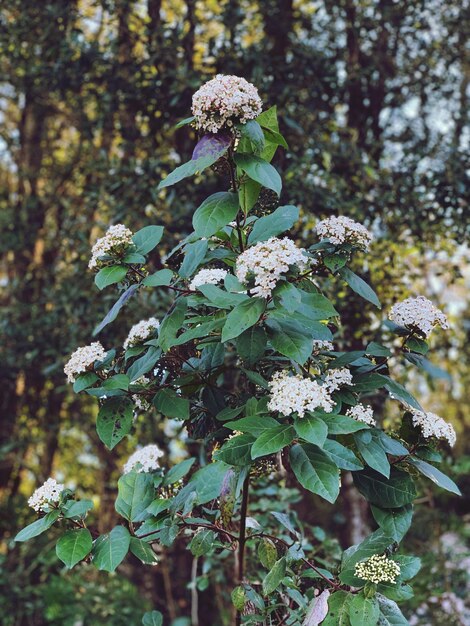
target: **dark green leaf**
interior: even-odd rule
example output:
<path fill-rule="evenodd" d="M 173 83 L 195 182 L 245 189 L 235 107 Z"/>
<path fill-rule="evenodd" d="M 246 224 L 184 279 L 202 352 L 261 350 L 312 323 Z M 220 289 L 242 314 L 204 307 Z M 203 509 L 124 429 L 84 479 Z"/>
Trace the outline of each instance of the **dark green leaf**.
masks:
<path fill-rule="evenodd" d="M 94 336 L 98 334 L 110 323 L 116 319 L 121 309 L 134 294 L 138 289 L 140 285 L 133 284 L 125 290 L 107 314 L 100 324 L 94 329 L 93 334 Z"/>
<path fill-rule="evenodd" d="M 273 566 L 262 582 L 263 595 L 267 596 L 277 589 L 277 588 L 286 574 L 286 558 L 282 556 Z"/>
<path fill-rule="evenodd" d="M 208 554 L 212 548 L 217 538 L 217 536 L 212 530 L 200 528 L 195 534 L 188 546 L 193 556 L 198 557 Z"/>
<path fill-rule="evenodd" d="M 263 328 L 256 326 L 252 326 L 237 337 L 236 343 L 237 351 L 242 359 L 249 364 L 254 364 L 264 355 L 266 347 L 267 341 L 265 330 Z"/>
<path fill-rule="evenodd" d="M 297 444 L 290 449 L 290 458 L 292 469 L 300 484 L 306 489 L 314 493 L 319 495 L 331 503 L 335 502 L 339 493 L 339 473 L 337 468 L 328 455 L 315 445 L 309 444 L 301 445 Z"/>
<path fill-rule="evenodd" d="M 299 215 L 299 209 L 292 205 L 279 206 L 273 213 L 260 218 L 255 222 L 252 230 L 248 238 L 248 244 L 251 245 L 261 241 L 266 241 L 271 237 L 276 236 L 290 229 L 298 221 Z"/>
<path fill-rule="evenodd" d="M 196 242 L 187 244 L 184 249 L 184 260 L 179 269 L 179 275 L 184 278 L 190 277 L 197 269 L 204 259 L 208 248 L 208 241 L 202 239 Z"/>
<path fill-rule="evenodd" d="M 264 432 L 269 429 L 279 426 L 279 424 L 276 420 L 269 416 L 256 414 L 257 415 L 242 418 L 237 420 L 228 422 L 224 424 L 224 427 L 244 433 L 249 433 L 258 438 Z"/>
<path fill-rule="evenodd" d="M 173 310 L 169 312 L 163 320 L 159 330 L 159 342 L 162 349 L 166 352 L 173 344 L 173 342 L 177 335 L 183 324 L 187 308 L 187 302 L 186 298 L 181 298 L 181 297 L 176 300 Z"/>
<path fill-rule="evenodd" d="M 289 425 L 278 425 L 264 431 L 256 440 L 253 444 L 251 451 L 251 455 L 252 459 L 272 454 L 277 452 L 289 444 L 293 439 L 295 435 L 294 429 Z"/>
<path fill-rule="evenodd" d="M 218 230 L 236 218 L 239 208 L 239 203 L 237 194 L 232 192 L 217 192 L 206 199 L 195 212 L 193 216 L 192 222 L 195 232 L 198 237 L 210 237 L 215 234 Z"/>
<path fill-rule="evenodd" d="M 269 334 L 269 339 L 272 346 L 276 351 L 300 364 L 304 364 L 311 355 L 313 346 L 313 340 L 308 336 L 299 332 L 274 329 Z M 274 324 L 268 319 L 268 324 L 271 328 Z"/>
<path fill-rule="evenodd" d="M 411 503 L 417 495 L 416 488 L 410 475 L 402 471 L 398 470 L 392 469 L 389 480 L 375 471 L 366 469 L 360 472 L 354 472 L 353 477 L 354 481 L 358 489 L 370 503 L 380 507 L 388 509 L 401 507 Z"/>
<path fill-rule="evenodd" d="M 328 613 L 321 625 L 324 626 L 351 626 L 349 618 L 349 606 L 354 596 L 344 591 L 339 590 L 333 593 L 328 600 Z"/>
<path fill-rule="evenodd" d="M 148 507 L 155 497 L 155 492 L 153 484 L 153 478 L 151 474 L 140 472 L 130 472 L 120 477 L 118 481 L 118 496 L 115 503 L 115 509 L 124 518 L 131 522 L 137 521 L 143 511 Z"/>
<path fill-rule="evenodd" d="M 128 530 L 122 526 L 116 526 L 110 533 L 99 537 L 95 544 L 93 551 L 93 564 L 98 570 L 102 570 L 112 572 L 118 567 L 125 557 L 128 551 L 130 543 L 130 536 Z"/>
<path fill-rule="evenodd" d="M 349 609 L 349 615 L 351 623 L 351 626 L 376 626 L 379 618 L 379 606 L 376 597 L 366 598 L 361 592 L 353 597 Z"/>
<path fill-rule="evenodd" d="M 356 293 L 366 300 L 370 302 L 380 309 L 381 305 L 376 294 L 370 286 L 366 282 L 347 267 L 344 267 L 338 270 L 338 273 L 352 289 Z"/>
<path fill-rule="evenodd" d="M 165 486 L 176 483 L 180 480 L 189 472 L 195 461 L 194 457 L 182 461 L 170 469 L 165 475 L 163 481 L 163 486 Z"/>
<path fill-rule="evenodd" d="M 319 418 L 313 415 L 307 415 L 302 418 L 297 418 L 294 423 L 294 427 L 298 435 L 307 442 L 315 444 L 322 448 L 328 433 L 328 429 L 325 423 Z"/>
<path fill-rule="evenodd" d="M 93 544 L 91 535 L 89 529 L 74 529 L 72 530 L 67 530 L 59 539 L 56 545 L 56 553 L 58 558 L 65 564 L 67 568 L 72 569 L 77 563 L 81 561 L 90 553 Z"/>
<path fill-rule="evenodd" d="M 375 428 L 367 431 L 362 431 L 355 433 L 354 438 L 359 451 L 367 465 L 371 467 L 388 478 L 390 475 L 390 464 L 387 455 L 384 450 L 381 443 L 380 436 Z"/>
<path fill-rule="evenodd" d="M 237 166 L 249 176 L 253 180 L 259 183 L 265 187 L 276 192 L 279 197 L 282 189 L 282 181 L 280 175 L 272 165 L 260 157 L 253 155 L 237 153 L 234 158 Z"/>
<path fill-rule="evenodd" d="M 332 414 L 325 414 L 315 413 L 319 418 L 327 424 L 328 430 L 329 433 L 334 435 L 343 434 L 348 434 L 369 428 L 369 426 L 363 422 L 358 421 L 348 416 Z"/>
<path fill-rule="evenodd" d="M 366 560 L 375 554 L 382 554 L 393 542 L 392 538 L 384 534 L 382 530 L 377 530 L 359 544 L 351 547 L 344 551 L 341 567 L 340 579 L 343 583 L 359 587 L 364 585 L 364 581 L 355 576 L 354 572 L 356 564 L 361 561 Z"/>
<path fill-rule="evenodd" d="M 456 483 L 434 466 L 422 460 L 415 457 L 413 457 L 408 461 L 421 472 L 425 476 L 431 480 L 440 487 L 450 492 L 460 496 L 462 494 Z"/>
<path fill-rule="evenodd" d="M 131 537 L 130 542 L 130 551 L 144 564 L 148 564 L 152 565 L 158 562 L 157 556 L 149 544 L 143 540 L 135 537 Z"/>
<path fill-rule="evenodd" d="M 258 322 L 265 309 L 266 304 L 265 300 L 258 298 L 250 298 L 236 306 L 229 314 L 222 331 L 222 341 L 224 342 L 237 337 L 243 332 Z"/>
<path fill-rule="evenodd" d="M 238 126 L 242 137 L 246 137 L 250 142 L 252 146 L 255 153 L 259 153 L 264 149 L 265 145 L 265 139 L 264 134 L 259 123 L 255 120 L 250 120 L 245 123 Z"/>
<path fill-rule="evenodd" d="M 149 287 L 168 286 L 171 282 L 173 274 L 171 270 L 167 269 L 163 269 L 158 271 L 151 275 L 150 275 L 143 279 L 141 284 Z"/>
<path fill-rule="evenodd" d="M 76 379 L 73 385 L 73 389 L 75 393 L 79 393 L 81 391 L 90 387 L 100 379 L 94 372 L 88 372 L 79 375 Z"/>
<path fill-rule="evenodd" d="M 411 525 L 413 513 L 413 508 L 411 504 L 409 504 L 403 507 L 395 509 L 385 509 L 372 505 L 371 506 L 371 510 L 375 520 L 385 534 L 393 538 L 397 542 L 401 541 L 409 529 Z"/>
<path fill-rule="evenodd" d="M 188 399 L 180 396 L 174 390 L 167 388 L 162 388 L 155 396 L 153 402 L 158 411 L 167 417 L 171 418 L 188 419 L 189 417 L 190 404 Z"/>
<path fill-rule="evenodd" d="M 248 465 L 251 461 L 251 448 L 255 438 L 250 434 L 242 434 L 234 437 L 225 442 L 221 448 L 214 454 L 215 458 L 231 465 L 238 466 Z"/>
<path fill-rule="evenodd" d="M 82 519 L 86 516 L 87 512 L 93 508 L 93 502 L 90 500 L 81 500 L 77 501 L 69 500 L 63 508 L 63 514 L 66 519 Z"/>
<path fill-rule="evenodd" d="M 24 528 L 15 536 L 14 541 L 19 542 L 24 542 L 41 534 L 50 528 L 57 520 L 61 512 L 57 509 L 48 513 L 43 517 L 30 524 Z"/>
<path fill-rule="evenodd" d="M 386 376 L 381 376 L 385 381 L 384 387 L 394 398 L 407 404 L 420 411 L 423 410 L 421 406 L 417 401 L 402 385 L 397 382 Z"/>
<path fill-rule="evenodd" d="M 101 290 L 108 286 L 119 282 L 123 280 L 127 274 L 128 267 L 123 265 L 112 265 L 114 266 L 104 267 L 98 272 L 95 277 L 95 283 L 97 287 Z"/>
<path fill-rule="evenodd" d="M 136 247 L 136 252 L 144 255 L 148 253 L 156 247 L 160 241 L 162 237 L 164 229 L 163 226 L 149 225 L 136 232 L 133 237 L 133 241 Z"/>
<path fill-rule="evenodd" d="M 322 447 L 323 451 L 328 455 L 338 468 L 351 471 L 357 471 L 363 469 L 363 465 L 356 456 L 353 451 L 334 440 L 327 439 Z"/>
<path fill-rule="evenodd" d="M 380 613 L 379 622 L 379 626 L 409 626 L 408 620 L 404 617 L 396 603 L 393 601 L 380 594 L 376 595 L 379 605 Z"/>
<path fill-rule="evenodd" d="M 161 355 L 161 350 L 151 346 L 145 354 L 133 362 L 133 364 L 127 369 L 127 375 L 130 381 L 133 382 L 137 380 L 152 369 L 153 369 Z"/>
<path fill-rule="evenodd" d="M 133 422 L 133 414 L 134 404 L 128 397 L 113 397 L 106 400 L 101 407 L 98 414 L 96 426 L 97 432 L 101 440 L 109 449 L 113 449 L 131 430 Z"/>

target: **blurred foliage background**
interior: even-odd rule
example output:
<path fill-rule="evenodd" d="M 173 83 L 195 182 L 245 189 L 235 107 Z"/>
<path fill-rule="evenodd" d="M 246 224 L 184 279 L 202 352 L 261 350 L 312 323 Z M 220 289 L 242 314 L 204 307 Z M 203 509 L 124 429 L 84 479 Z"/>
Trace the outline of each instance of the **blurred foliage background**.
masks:
<path fill-rule="evenodd" d="M 65 573 L 44 537 L 16 548 L 11 538 L 32 517 L 25 500 L 34 488 L 52 474 L 94 499 L 101 509 L 97 522 L 102 533 L 112 525 L 115 482 L 125 456 L 138 442 L 158 441 L 174 460 L 184 454 L 177 424 L 164 424 L 153 416 L 139 416 L 135 438 L 111 454 L 103 449 L 94 432 L 95 403 L 72 394 L 65 382 L 62 365 L 72 349 L 90 342 L 92 328 L 109 308 L 113 295 L 99 297 L 87 266 L 91 245 L 110 223 L 123 222 L 134 230 L 151 223 L 165 224 L 170 237 L 168 247 L 190 231 L 192 214 L 203 198 L 219 188 L 215 174 L 159 193 L 156 185 L 167 172 L 190 157 L 195 138 L 189 126 L 175 131 L 173 124 L 189 115 L 192 92 L 216 73 L 235 73 L 256 84 L 266 105 L 276 104 L 289 149 L 274 160 L 286 183 L 281 203 L 301 206 L 303 220 L 296 237 L 309 242 L 316 220 L 332 214 L 346 214 L 373 229 L 378 239 L 358 270 L 369 275 L 384 306 L 410 294 L 425 294 L 449 314 L 453 329 L 434 338 L 434 364 L 441 369 L 419 375 L 401 372 L 421 394 L 425 408 L 453 421 L 460 437 L 448 466 L 464 492 L 469 485 L 470 447 L 462 432 L 469 422 L 470 378 L 470 259 L 467 245 L 470 226 L 468 183 L 470 135 L 468 121 L 470 7 L 460 0 L 168 0 L 7 0 L 0 5 L 0 373 L 1 379 L 0 482 L 2 539 L 0 543 L 0 612 L 4 626 L 81 626 L 138 624 L 145 608 L 163 609 L 173 626 L 220 624 L 228 605 L 227 573 L 219 556 L 208 560 L 204 570 L 195 570 L 181 543 L 155 569 L 128 562 L 116 576 L 103 576 L 86 567 Z M 470 512 L 465 500 L 450 498 L 428 487 L 419 503 L 415 528 L 408 540 L 426 562 L 415 597 L 407 605 L 412 624 L 466 624 L 464 599 L 468 595 Z M 361 537 L 372 521 L 345 486 L 341 504 L 327 507 L 301 495 L 283 480 L 260 485 L 253 508 L 260 516 L 276 501 L 305 518 L 313 543 L 338 532 L 344 547 Z M 332 285 L 349 326 L 340 339 L 345 350 L 363 344 L 364 323 L 375 338 L 380 320 L 354 298 Z M 101 337 L 105 346 L 122 341 L 133 322 L 163 310 L 168 302 L 136 300 Z M 324 556 L 332 561 L 339 552 L 329 539 Z M 388 419 L 387 407 L 379 397 L 377 409 Z M 189 442 L 196 453 L 201 443 Z M 156 270 L 162 260 L 154 254 Z"/>

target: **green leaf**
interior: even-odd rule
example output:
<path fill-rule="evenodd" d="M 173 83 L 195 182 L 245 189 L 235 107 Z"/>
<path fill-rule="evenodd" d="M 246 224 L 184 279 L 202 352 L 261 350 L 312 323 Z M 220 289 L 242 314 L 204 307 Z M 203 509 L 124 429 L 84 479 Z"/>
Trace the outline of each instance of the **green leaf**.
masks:
<path fill-rule="evenodd" d="M 265 330 L 263 328 L 256 326 L 252 326 L 236 338 L 236 348 L 241 358 L 248 364 L 254 364 L 264 355 L 267 342 L 267 338 Z"/>
<path fill-rule="evenodd" d="M 344 591 L 340 590 L 333 593 L 328 600 L 328 614 L 320 626 L 351 626 L 349 618 L 349 606 L 354 596 Z"/>
<path fill-rule="evenodd" d="M 395 509 L 384 509 L 371 504 L 371 511 L 375 520 L 385 534 L 391 537 L 397 542 L 401 541 L 409 529 L 411 525 L 413 513 L 413 508 L 411 504 L 409 504 L 403 507 Z"/>
<path fill-rule="evenodd" d="M 371 598 L 366 598 L 361 592 L 353 597 L 349 607 L 349 615 L 351 623 L 351 626 L 376 626 L 379 618 L 379 605 L 377 600 L 375 597 Z"/>
<path fill-rule="evenodd" d="M 208 138 L 208 135 L 203 136 L 196 147 L 192 159 L 188 162 L 178 167 L 172 172 L 158 185 L 158 190 L 175 184 L 185 178 L 201 172 L 214 163 L 226 152 L 232 140 L 220 133 L 217 133 Z M 208 150 L 197 150 L 199 146 L 204 140 L 212 142 Z"/>
<path fill-rule="evenodd" d="M 379 605 L 380 613 L 379 626 L 409 626 L 408 620 L 404 617 L 396 603 L 393 601 L 380 594 L 376 595 Z"/>
<path fill-rule="evenodd" d="M 142 621 L 143 626 L 163 626 L 163 618 L 162 614 L 158 611 L 154 611 L 148 612 L 144 614 Z"/>
<path fill-rule="evenodd" d="M 67 530 L 59 539 L 56 545 L 56 553 L 58 558 L 65 564 L 67 568 L 72 569 L 77 563 L 81 561 L 90 553 L 93 544 L 91 534 L 88 529 L 74 529 L 72 530 Z"/>
<path fill-rule="evenodd" d="M 370 286 L 366 282 L 347 267 L 343 267 L 338 270 L 338 273 L 351 288 L 355 292 L 363 298 L 373 304 L 380 309 L 381 305 L 376 294 Z"/>
<path fill-rule="evenodd" d="M 131 430 L 133 423 L 133 414 L 134 404 L 128 397 L 113 397 L 106 400 L 100 408 L 98 413 L 96 426 L 97 432 L 101 440 L 109 449 L 113 449 Z"/>
<path fill-rule="evenodd" d="M 66 505 L 62 507 L 64 518 L 69 519 L 77 518 L 78 519 L 84 519 L 89 510 L 93 509 L 93 502 L 90 500 L 81 500 L 77 501 L 69 500 Z"/>
<path fill-rule="evenodd" d="M 94 372 L 86 372 L 79 375 L 76 379 L 73 385 L 73 389 L 76 394 L 90 387 L 100 379 Z"/>
<path fill-rule="evenodd" d="M 422 565 L 421 559 L 417 557 L 409 555 L 394 555 L 393 560 L 399 564 L 400 568 L 400 574 L 398 580 L 406 582 L 415 577 L 420 570 Z"/>
<path fill-rule="evenodd" d="M 149 544 L 143 540 L 135 537 L 131 537 L 130 542 L 130 550 L 143 564 L 147 564 L 152 565 L 158 562 L 157 556 Z"/>
<path fill-rule="evenodd" d="M 163 486 L 174 484 L 180 480 L 189 472 L 195 461 L 194 457 L 181 461 L 181 462 L 170 468 L 168 472 L 165 475 L 163 481 Z"/>
<path fill-rule="evenodd" d="M 411 503 L 417 495 L 416 488 L 412 479 L 408 473 L 398 470 L 392 469 L 389 479 L 370 469 L 354 473 L 353 478 L 357 488 L 368 501 L 373 504 L 382 508 L 389 509 L 401 507 Z"/>
<path fill-rule="evenodd" d="M 258 545 L 257 553 L 261 564 L 267 569 L 271 569 L 277 561 L 278 556 L 278 552 L 274 542 L 267 538 L 263 538 Z"/>
<path fill-rule="evenodd" d="M 208 241 L 202 239 L 200 240 L 186 245 L 184 249 L 184 260 L 180 267 L 178 272 L 181 277 L 186 278 L 190 277 L 197 269 L 204 259 L 208 248 Z"/>
<path fill-rule="evenodd" d="M 302 307 L 298 310 L 308 318 L 316 321 L 325 320 L 339 315 L 338 311 L 333 306 L 330 300 L 321 294 L 317 293 L 308 293 L 304 291 L 301 291 Z"/>
<path fill-rule="evenodd" d="M 420 411 L 423 410 L 421 406 L 417 401 L 402 385 L 397 382 L 386 376 L 381 375 L 385 382 L 384 386 L 387 391 L 396 399 L 407 404 Z"/>
<path fill-rule="evenodd" d="M 161 355 L 161 350 L 154 348 L 156 347 L 151 346 L 144 355 L 134 361 L 127 371 L 127 375 L 130 381 L 133 382 L 137 380 L 142 376 L 148 372 L 154 367 Z"/>
<path fill-rule="evenodd" d="M 123 280 L 127 274 L 128 267 L 123 265 L 112 265 L 114 266 L 104 267 L 98 272 L 95 277 L 95 283 L 97 287 L 101 290 L 108 286 L 119 282 Z"/>
<path fill-rule="evenodd" d="M 208 554 L 212 548 L 218 536 L 211 530 L 207 529 L 201 529 L 196 532 L 188 546 L 193 556 L 198 557 Z"/>
<path fill-rule="evenodd" d="M 363 465 L 356 456 L 353 451 L 334 440 L 327 439 L 322 447 L 323 450 L 340 469 L 352 471 L 357 471 L 363 469 Z"/>
<path fill-rule="evenodd" d="M 141 284 L 145 286 L 151 287 L 166 286 L 170 285 L 173 274 L 171 270 L 167 269 L 163 269 L 156 272 L 154 274 L 150 275 L 143 279 Z"/>
<path fill-rule="evenodd" d="M 426 462 L 415 457 L 413 457 L 408 460 L 412 465 L 418 469 L 418 471 L 431 480 L 440 487 L 454 494 L 461 496 L 462 494 L 459 488 L 455 483 L 455 482 L 434 466 Z"/>
<path fill-rule="evenodd" d="M 368 355 L 380 357 L 387 357 L 387 358 L 392 356 L 392 352 L 388 348 L 381 345 L 375 342 L 370 342 L 367 346 L 365 351 Z"/>
<path fill-rule="evenodd" d="M 188 484 L 197 490 L 197 500 L 199 504 L 204 504 L 216 498 L 220 495 L 221 487 L 228 468 L 225 463 L 215 461 L 197 471 L 191 478 Z"/>
<path fill-rule="evenodd" d="M 232 604 L 237 611 L 240 612 L 242 611 L 245 605 L 247 599 L 245 590 L 243 586 L 239 585 L 232 590 L 231 595 Z"/>
<path fill-rule="evenodd" d="M 261 241 L 266 241 L 271 237 L 275 236 L 288 230 L 299 220 L 299 209 L 292 205 L 279 206 L 273 213 L 262 217 L 255 222 L 252 230 L 248 238 L 248 244 L 251 245 Z"/>
<path fill-rule="evenodd" d="M 192 123 L 195 119 L 195 116 L 191 116 L 189 117 L 179 121 L 176 125 L 175 123 L 174 129 L 178 129 Z"/>
<path fill-rule="evenodd" d="M 173 390 L 168 388 L 162 388 L 155 396 L 153 402 L 157 410 L 165 416 L 170 418 L 189 419 L 190 405 L 188 398 L 183 398 Z"/>
<path fill-rule="evenodd" d="M 250 297 L 244 294 L 232 293 L 224 290 L 214 285 L 208 284 L 199 286 L 198 289 L 210 302 L 212 306 L 224 309 L 231 309 L 242 302 L 247 301 Z"/>
<path fill-rule="evenodd" d="M 414 596 L 413 589 L 409 585 L 405 584 L 400 584 L 380 583 L 377 587 L 377 592 L 387 596 L 390 599 L 395 601 L 400 602 L 408 600 Z"/>
<path fill-rule="evenodd" d="M 263 595 L 267 596 L 276 590 L 279 585 L 284 577 L 286 573 L 286 558 L 282 556 L 273 566 L 262 582 Z"/>
<path fill-rule="evenodd" d="M 195 232 L 198 237 L 210 237 L 223 227 L 235 219 L 239 209 L 238 194 L 231 192 L 217 192 L 206 199 L 195 212 L 193 216 L 192 222 Z"/>
<path fill-rule="evenodd" d="M 124 518 L 131 522 L 137 521 L 142 512 L 148 507 L 155 497 L 155 492 L 153 482 L 153 477 L 150 473 L 136 472 L 131 472 L 121 476 L 118 481 L 118 496 L 115 503 L 115 509 Z"/>
<path fill-rule="evenodd" d="M 275 105 L 262 112 L 256 119 L 256 120 L 260 125 L 263 128 L 273 131 L 279 132 L 279 126 L 277 118 L 277 106 Z"/>
<path fill-rule="evenodd" d="M 250 434 L 243 434 L 234 437 L 226 441 L 218 451 L 214 453 L 215 458 L 231 465 L 238 466 L 247 465 L 251 463 L 251 448 L 255 438 Z"/>
<path fill-rule="evenodd" d="M 229 314 L 222 331 L 222 343 L 237 337 L 243 332 L 258 322 L 265 309 L 266 303 L 263 299 L 253 297 L 237 305 Z"/>
<path fill-rule="evenodd" d="M 165 352 L 172 346 L 177 334 L 183 325 L 187 308 L 187 299 L 179 297 L 175 302 L 173 310 L 168 313 L 163 320 L 159 330 L 159 343 L 161 347 Z"/>
<path fill-rule="evenodd" d="M 279 423 L 274 419 L 266 415 L 262 415 L 256 414 L 257 415 L 242 418 L 237 420 L 228 422 L 224 424 L 224 427 L 244 433 L 249 433 L 255 437 L 258 437 L 269 429 L 279 426 Z"/>
<path fill-rule="evenodd" d="M 93 331 L 93 336 L 95 336 L 101 332 L 107 325 L 116 319 L 121 309 L 127 302 L 135 293 L 138 289 L 140 285 L 133 284 L 124 291 L 104 318 Z"/>
<path fill-rule="evenodd" d="M 354 574 L 355 566 L 358 562 L 365 560 L 376 554 L 382 554 L 393 542 L 392 538 L 384 534 L 381 530 L 377 530 L 360 543 L 345 550 L 343 556 L 341 567 L 340 580 L 346 584 L 359 587 L 365 583 Z"/>
<path fill-rule="evenodd" d="M 256 440 L 253 444 L 251 452 L 251 457 L 253 459 L 275 453 L 291 443 L 295 435 L 294 429 L 289 425 L 278 425 L 278 426 L 265 430 Z"/>
<path fill-rule="evenodd" d="M 17 533 L 14 539 L 15 542 L 24 542 L 41 534 L 50 528 L 60 516 L 60 511 L 56 509 L 48 513 L 43 517 L 30 524 Z"/>
<path fill-rule="evenodd" d="M 294 427 L 299 437 L 310 443 L 315 444 L 322 448 L 328 433 L 328 429 L 324 421 L 313 415 L 306 415 L 305 417 L 296 419 L 294 423 Z"/>
<path fill-rule="evenodd" d="M 149 225 L 136 232 L 133 236 L 133 241 L 136 247 L 136 252 L 140 254 L 145 255 L 155 248 L 161 240 L 164 230 L 163 226 Z"/>
<path fill-rule="evenodd" d="M 368 424 L 355 420 L 348 416 L 332 414 L 315 413 L 319 418 L 327 424 L 329 434 L 337 435 L 340 434 L 348 434 L 369 428 Z"/>
<path fill-rule="evenodd" d="M 116 526 L 109 534 L 103 535 L 96 541 L 93 551 L 93 564 L 100 570 L 111 572 L 118 567 L 125 557 L 129 549 L 130 543 L 130 536 L 128 530 L 122 526 Z"/>
<path fill-rule="evenodd" d="M 128 252 L 122 259 L 122 263 L 129 264 L 138 264 L 142 265 L 146 263 L 146 257 L 136 252 Z"/>
<path fill-rule="evenodd" d="M 248 179 L 240 185 L 238 195 L 240 206 L 245 215 L 253 208 L 257 201 L 261 190 L 261 185 L 255 181 Z"/>
<path fill-rule="evenodd" d="M 308 336 L 299 332 L 282 329 L 272 329 L 275 324 L 268 318 L 267 323 L 271 328 L 269 335 L 269 340 L 274 350 L 302 365 L 305 363 L 312 353 L 313 344 L 313 340 Z"/>
<path fill-rule="evenodd" d="M 331 255 L 327 255 L 323 256 L 323 262 L 326 267 L 334 274 L 335 273 L 346 265 L 348 258 L 348 256 L 344 254 L 333 254 Z"/>
<path fill-rule="evenodd" d="M 296 444 L 290 449 L 290 460 L 292 469 L 297 479 L 302 486 L 313 493 L 318 494 L 329 502 L 335 502 L 339 494 L 339 473 L 337 468 L 328 455 L 315 445 L 309 444 L 300 445 Z"/>
<path fill-rule="evenodd" d="M 276 192 L 279 197 L 282 189 L 282 181 L 280 175 L 272 165 L 260 157 L 253 155 L 237 153 L 239 154 L 235 154 L 234 159 L 238 167 L 243 171 L 253 180 L 259 183 L 263 186 Z"/>
<path fill-rule="evenodd" d="M 256 120 L 250 120 L 245 123 L 238 126 L 241 133 L 242 137 L 246 137 L 252 145 L 253 149 L 256 153 L 262 152 L 265 146 L 265 139 L 264 134 L 260 125 Z"/>
<path fill-rule="evenodd" d="M 387 455 L 384 450 L 381 443 L 380 435 L 376 429 L 369 429 L 371 430 L 357 432 L 354 436 L 355 441 L 359 452 L 362 456 L 365 462 L 371 467 L 388 478 L 390 475 L 390 464 Z"/>

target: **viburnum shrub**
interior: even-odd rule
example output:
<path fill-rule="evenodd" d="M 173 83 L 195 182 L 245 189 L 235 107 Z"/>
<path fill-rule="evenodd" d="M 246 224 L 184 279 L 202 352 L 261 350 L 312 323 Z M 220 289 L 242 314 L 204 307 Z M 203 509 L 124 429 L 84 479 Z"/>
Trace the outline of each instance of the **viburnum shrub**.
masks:
<path fill-rule="evenodd" d="M 342 325 L 334 305 L 321 291 L 325 280 L 339 280 L 380 309 L 378 298 L 369 285 L 348 267 L 352 255 L 366 253 L 373 235 L 348 217 L 331 217 L 317 224 L 314 240 L 302 248 L 287 235 L 300 216 L 297 207 L 285 204 L 271 211 L 272 198 L 281 196 L 282 181 L 271 161 L 278 147 L 287 145 L 279 130 L 275 106 L 263 112 L 256 88 L 239 77 L 217 76 L 193 96 L 193 117 L 183 120 L 203 132 L 189 161 L 170 173 L 159 186 L 163 189 L 216 164 L 223 188 L 203 201 L 192 217 L 193 231 L 167 256 L 168 267 L 149 275 L 146 259 L 163 238 L 162 226 L 148 226 L 133 235 L 124 225 L 115 225 L 95 244 L 90 264 L 98 289 L 118 284 L 119 297 L 94 334 L 115 320 L 123 306 L 138 292 L 169 289 L 175 299 L 163 319 L 149 318 L 133 326 L 121 350 L 96 342 L 76 350 L 64 368 L 74 391 L 98 397 L 97 432 L 103 443 L 111 450 L 133 429 L 135 411 L 147 411 L 157 419 L 174 418 L 182 420 L 193 438 L 204 439 L 206 454 L 204 459 L 190 458 L 168 468 L 163 453 L 155 444 L 138 449 L 123 466 L 115 507 L 123 522 L 100 537 L 86 525 L 92 501 L 75 499 L 73 492 L 51 478 L 29 498 L 40 518 L 17 534 L 16 541 L 29 540 L 56 524 L 63 530 L 56 553 L 69 569 L 84 560 L 101 570 L 114 571 L 130 551 L 146 565 L 158 562 L 154 548 L 182 540 L 196 558 L 219 552 L 235 562 L 231 591 L 235 624 L 370 625 L 407 623 L 396 603 L 413 595 L 408 582 L 420 570 L 419 558 L 400 553 L 400 543 L 411 525 L 418 473 L 457 495 L 458 487 L 434 465 L 440 461 L 438 446 L 455 444 L 453 426 L 424 408 L 389 372 L 402 359 L 422 367 L 428 347 L 427 337 L 436 326 L 447 328 L 446 316 L 421 295 L 395 304 L 383 326 L 384 344 L 373 342 L 354 352 L 334 349 Z M 287 480 L 333 504 L 339 496 L 343 472 L 351 472 L 356 489 L 367 499 L 378 528 L 362 542 L 345 550 L 338 570 L 330 571 L 317 561 L 311 544 L 285 512 L 273 515 L 276 533 L 249 514 L 250 492 L 262 474 L 274 483 Z M 402 409 L 403 419 L 394 431 L 385 432 L 369 401 L 378 390 L 386 390 Z M 162 624 L 162 615 L 156 611 L 144 615 L 143 624 Z"/>

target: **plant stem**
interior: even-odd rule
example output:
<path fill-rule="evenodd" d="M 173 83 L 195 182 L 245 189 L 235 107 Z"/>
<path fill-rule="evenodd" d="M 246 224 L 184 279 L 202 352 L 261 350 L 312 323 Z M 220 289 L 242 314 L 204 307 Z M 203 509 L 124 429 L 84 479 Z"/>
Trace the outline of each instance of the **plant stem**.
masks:
<path fill-rule="evenodd" d="M 248 507 L 249 487 L 249 473 L 243 483 L 241 508 L 240 517 L 239 540 L 237 557 L 238 565 L 238 570 L 237 574 L 238 584 L 243 584 L 244 574 L 245 551 L 246 537 L 246 520 Z M 241 622 L 241 613 L 237 610 L 235 625 L 240 626 Z"/>

